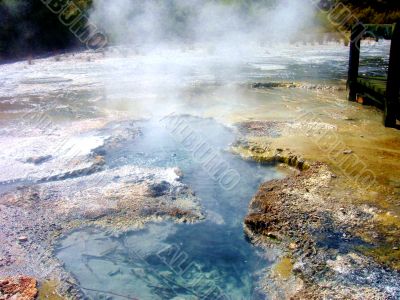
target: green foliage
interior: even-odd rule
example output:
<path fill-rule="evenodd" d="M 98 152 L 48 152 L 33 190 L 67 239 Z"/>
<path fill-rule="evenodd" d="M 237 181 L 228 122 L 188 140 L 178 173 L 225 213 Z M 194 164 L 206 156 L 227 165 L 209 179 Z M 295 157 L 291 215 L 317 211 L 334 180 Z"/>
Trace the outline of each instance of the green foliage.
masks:
<path fill-rule="evenodd" d="M 400 20 L 400 1 L 396 0 L 341 0 L 339 1 L 350 8 L 350 9 L 359 20 L 364 23 L 375 24 L 388 24 L 396 22 Z"/>
<path fill-rule="evenodd" d="M 343 33 L 343 31 L 349 31 L 354 24 L 359 21 L 365 24 L 391 24 L 400 21 L 400 2 L 396 1 L 388 0 L 320 0 L 322 10 L 316 10 L 315 19 L 316 28 L 313 29 L 316 32 Z M 386 38 L 390 36 L 382 28 L 376 31 L 379 36 Z M 336 18 L 339 20 L 339 25 L 329 21 Z M 346 16 L 350 16 L 351 13 L 351 17 L 344 17 Z"/>

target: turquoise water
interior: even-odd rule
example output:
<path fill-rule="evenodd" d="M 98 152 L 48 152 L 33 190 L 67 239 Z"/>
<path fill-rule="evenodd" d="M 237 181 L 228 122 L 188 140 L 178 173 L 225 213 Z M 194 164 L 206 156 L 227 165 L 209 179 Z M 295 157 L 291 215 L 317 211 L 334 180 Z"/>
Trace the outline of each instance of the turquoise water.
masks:
<path fill-rule="evenodd" d="M 74 232 L 60 241 L 57 251 L 57 257 L 63 261 L 67 270 L 75 276 L 86 296 L 93 299 L 164 299 L 267 299 L 259 289 L 258 280 L 270 262 L 261 256 L 258 250 L 247 241 L 243 231 L 243 219 L 246 213 L 248 204 L 261 182 L 281 176 L 272 166 L 265 166 L 245 161 L 225 151 L 234 139 L 234 133 L 212 120 L 189 117 L 181 118 L 216 151 L 229 166 L 240 174 L 240 180 L 232 189 L 227 189 L 217 181 L 211 178 L 209 174 L 173 133 L 159 121 L 136 123 L 141 129 L 141 135 L 133 141 L 122 144 L 116 149 L 106 152 L 106 159 L 108 166 L 113 167 L 128 163 L 149 166 L 179 166 L 184 174 L 183 181 L 190 185 L 199 198 L 207 216 L 206 220 L 195 224 L 175 224 L 171 222 L 145 225 L 145 229 L 116 235 L 97 228 L 86 228 Z"/>

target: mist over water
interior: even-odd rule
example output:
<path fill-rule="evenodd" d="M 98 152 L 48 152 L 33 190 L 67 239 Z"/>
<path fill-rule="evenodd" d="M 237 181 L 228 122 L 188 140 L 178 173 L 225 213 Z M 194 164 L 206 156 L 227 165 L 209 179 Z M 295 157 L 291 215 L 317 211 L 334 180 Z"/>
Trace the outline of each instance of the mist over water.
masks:
<path fill-rule="evenodd" d="M 92 22 L 105 29 L 116 47 L 111 49 L 112 54 L 106 53 L 107 59 L 101 64 L 105 104 L 111 108 L 118 103 L 128 111 L 134 111 L 141 117 L 152 117 L 154 121 L 170 113 L 188 113 L 202 116 L 207 115 L 207 110 L 217 110 L 221 114 L 237 105 L 241 96 L 239 85 L 253 80 L 254 69 L 266 71 L 279 71 L 287 67 L 273 61 L 280 50 L 275 46 L 276 42 L 285 44 L 303 28 L 311 18 L 312 6 L 305 1 L 285 1 L 273 3 L 269 1 L 254 1 L 249 6 L 221 4 L 214 1 L 175 0 L 169 1 L 131 1 L 125 0 L 109 1 L 101 0 L 94 3 L 94 9 L 91 14 Z M 264 299 L 266 295 L 259 290 L 259 279 L 270 262 L 256 253 L 260 250 L 248 243 L 243 234 L 243 220 L 249 201 L 262 181 L 281 176 L 272 168 L 248 163 L 228 153 L 224 153 L 224 161 L 228 161 L 241 175 L 240 184 L 231 191 L 225 191 L 182 153 L 182 145 L 175 145 L 169 134 L 160 134 L 160 128 L 145 125 L 142 129 L 144 139 L 110 154 L 119 157 L 126 157 L 129 163 L 136 164 L 138 153 L 146 153 L 152 160 L 161 161 L 161 166 L 169 165 L 168 160 L 175 159 L 185 175 L 185 182 L 193 188 L 207 213 L 207 220 L 194 225 L 171 225 L 173 231 L 164 236 L 160 235 L 160 229 L 166 234 L 166 225 L 151 225 L 143 231 L 130 233 L 121 239 L 109 239 L 100 232 L 79 231 L 62 241 L 57 255 L 83 286 L 130 295 L 136 295 L 141 299 Z M 188 277 L 204 276 L 208 279 L 193 291 L 186 289 L 193 286 L 193 280 L 180 278 L 171 272 L 156 259 L 159 242 L 168 245 L 178 244 L 199 269 Z M 188 118 L 189 124 L 210 138 L 210 131 L 217 137 L 219 151 L 223 152 L 234 139 L 230 132 L 213 121 Z M 129 260 L 129 252 L 135 248 L 125 246 L 125 238 L 137 240 L 135 245 L 150 244 L 152 249 L 143 248 L 147 267 L 134 260 Z M 87 260 L 88 269 L 79 268 L 85 258 L 95 256 L 95 248 L 114 246 L 119 249 L 104 257 Z M 274 52 L 269 63 L 253 61 L 255 57 L 261 57 L 266 51 Z M 209 295 L 209 281 L 224 293 L 224 297 Z M 201 101 L 211 96 L 228 100 L 230 103 L 215 103 L 210 106 L 210 101 Z M 180 287 L 171 288 L 162 282 L 166 280 Z M 81 241 L 88 234 L 89 245 Z M 95 246 L 91 243 L 101 241 L 101 245 Z M 106 156 L 107 163 L 113 160 Z M 146 160 L 145 165 L 150 166 L 150 162 Z M 86 247 L 84 252 L 80 247 Z"/>
<path fill-rule="evenodd" d="M 248 1 L 174 0 L 165 1 L 153 0 L 146 1 L 132 0 L 119 0 L 113 1 L 99 0 L 94 2 L 94 6 L 91 16 L 91 21 L 104 29 L 115 44 L 127 44 L 138 47 L 157 48 L 173 45 L 185 45 L 206 44 L 219 48 L 229 48 L 233 54 L 252 45 L 262 43 L 272 43 L 278 41 L 287 41 L 311 24 L 314 8 L 311 2 L 307 0 L 294 0 L 274 1 L 270 0 Z"/>
<path fill-rule="evenodd" d="M 292 0 L 276 1 L 270 0 L 248 1 L 173 0 L 166 1 L 152 0 L 145 1 L 131 0 L 118 0 L 114 1 L 96 0 L 90 14 L 92 22 L 105 31 L 116 50 L 112 55 L 113 61 L 105 67 L 104 87 L 107 98 L 124 99 L 124 107 L 129 106 L 129 110 L 141 109 L 152 112 L 152 115 L 161 115 L 173 112 L 181 112 L 182 103 L 197 95 L 188 92 L 197 86 L 213 88 L 215 93 L 223 94 L 233 102 L 237 97 L 236 90 L 227 90 L 225 86 L 234 83 L 243 83 L 243 79 L 247 80 L 249 70 L 254 67 L 248 64 L 253 58 L 267 55 L 271 58 L 269 64 L 259 66 L 271 70 L 282 70 L 286 67 L 272 61 L 289 43 L 291 39 L 311 26 L 315 9 L 309 0 Z"/>

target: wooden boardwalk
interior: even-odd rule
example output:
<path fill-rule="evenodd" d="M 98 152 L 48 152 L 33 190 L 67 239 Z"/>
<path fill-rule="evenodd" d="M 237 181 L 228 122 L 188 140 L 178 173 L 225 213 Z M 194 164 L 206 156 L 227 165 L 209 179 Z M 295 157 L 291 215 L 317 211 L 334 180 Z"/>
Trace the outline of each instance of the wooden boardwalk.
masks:
<path fill-rule="evenodd" d="M 384 113 L 384 125 L 388 127 L 396 127 L 396 120 L 400 120 L 400 20 L 397 24 L 391 25 L 366 25 L 360 24 L 353 28 L 351 37 L 350 50 L 349 72 L 348 79 L 349 101 L 357 101 L 366 104 L 373 104 L 383 109 Z M 392 38 L 388 72 L 387 76 L 361 76 L 358 74 L 361 42 L 360 41 L 364 36 L 371 37 L 371 33 L 376 38 L 382 37 L 387 38 Z"/>
<path fill-rule="evenodd" d="M 384 108 L 387 86 L 387 77 L 381 76 L 358 76 L 357 81 L 357 89 L 358 95 L 362 95 L 365 99 L 360 98 L 356 101 L 365 104 L 369 104 L 365 100 L 367 99 L 373 102 L 372 104 L 376 104 L 379 108 Z M 398 100 L 400 102 L 400 94 Z"/>

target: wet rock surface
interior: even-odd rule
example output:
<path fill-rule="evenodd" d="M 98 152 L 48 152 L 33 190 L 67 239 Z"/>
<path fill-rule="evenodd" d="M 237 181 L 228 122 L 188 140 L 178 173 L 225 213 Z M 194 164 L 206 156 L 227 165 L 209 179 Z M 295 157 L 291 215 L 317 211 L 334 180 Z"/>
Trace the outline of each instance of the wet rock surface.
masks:
<path fill-rule="evenodd" d="M 37 246 L 48 245 L 53 237 L 89 221 L 98 225 L 119 228 L 137 227 L 144 223 L 159 217 L 173 217 L 184 222 L 193 222 L 203 217 L 196 199 L 190 190 L 182 183 L 177 181 L 177 177 L 173 169 L 146 169 L 134 167 L 126 167 L 100 172 L 92 175 L 45 183 L 38 185 L 20 188 L 17 193 L 13 192 L 7 193 L 0 198 L 0 205 L 1 215 L 0 219 L 2 240 L 0 256 L 6 258 L 0 262 L 3 264 L 2 272 L 12 272 L 19 263 L 21 269 L 28 268 L 35 272 L 35 268 L 29 260 L 24 262 L 24 258 Z M 151 192 L 154 186 L 163 186 L 168 184 L 169 190 L 165 190 L 155 198 Z M 19 220 L 13 223 L 9 220 Z"/>
<path fill-rule="evenodd" d="M 51 159 L 52 157 L 51 155 L 47 155 L 45 156 L 31 157 L 27 159 L 28 164 L 29 163 L 32 163 L 36 165 L 41 164 Z"/>
<path fill-rule="evenodd" d="M 253 140 L 251 133 L 244 137 L 233 147 L 233 151 L 245 158 L 268 162 L 282 162 L 301 170 L 292 172 L 287 178 L 264 183 L 250 203 L 249 212 L 245 219 L 245 231 L 254 243 L 270 248 L 276 248 L 282 251 L 281 257 L 290 257 L 293 265 L 287 278 L 283 278 L 271 272 L 264 281 L 264 286 L 275 298 L 308 299 L 396 299 L 400 297 L 400 275 L 392 261 L 383 262 L 366 253 L 381 245 L 396 244 L 398 239 L 391 233 L 390 228 L 394 229 L 395 224 L 392 220 L 385 228 L 378 220 L 381 210 L 362 201 L 364 194 L 354 187 L 350 189 L 342 184 L 342 175 L 334 174 L 326 163 L 306 162 L 307 168 L 300 168 L 294 161 L 302 160 L 288 149 L 274 148 L 274 136 L 268 136 L 269 123 L 253 121 L 245 130 L 265 131 L 266 140 Z M 275 122 L 270 123 L 275 127 Z"/>
<path fill-rule="evenodd" d="M 358 237 L 358 232 L 367 228 L 371 228 L 374 213 L 366 207 L 359 207 L 344 203 L 332 196 L 328 196 L 331 174 L 324 165 L 314 164 L 310 169 L 292 177 L 267 183 L 261 186 L 259 192 L 252 201 L 250 207 L 250 212 L 245 220 L 246 229 L 250 236 L 255 237 L 260 235 L 277 242 L 290 254 L 294 262 L 293 272 L 295 276 L 301 278 L 304 285 L 302 293 L 319 295 L 321 298 L 335 295 L 338 299 L 363 297 L 368 294 L 378 298 L 395 298 L 399 296 L 400 290 L 397 283 L 400 278 L 399 274 L 394 270 L 390 271 L 359 252 L 358 246 L 369 246 Z"/>
<path fill-rule="evenodd" d="M 106 138 L 101 146 L 88 150 L 87 154 L 79 154 L 72 159 L 79 162 L 71 171 L 56 173 L 52 164 L 45 165 L 55 158 L 62 162 L 62 152 L 53 158 L 45 156 L 32 157 L 28 159 L 34 173 L 40 175 L 34 168 L 41 168 L 40 174 L 46 175 L 35 180 L 4 191 L 0 196 L 0 276 L 14 276 L 20 274 L 26 274 L 41 281 L 51 279 L 61 283 L 58 288 L 63 294 L 78 296 L 80 292 L 77 284 L 69 273 L 65 272 L 61 263 L 54 257 L 53 246 L 58 237 L 88 225 L 101 227 L 111 231 L 125 231 L 142 227 L 146 223 L 153 221 L 157 222 L 169 219 L 179 222 L 192 223 L 204 218 L 199 202 L 189 187 L 181 182 L 180 178 L 183 174 L 174 168 L 153 167 L 149 168 L 130 165 L 110 167 L 100 152 L 105 154 L 124 142 L 133 140 L 140 131 L 130 122 L 128 127 L 121 123 L 119 132 L 110 130 L 115 124 L 103 129 L 103 133 L 112 134 L 112 137 Z M 27 282 L 24 278 L 20 284 Z M 47 176 L 50 172 L 54 175 Z"/>
<path fill-rule="evenodd" d="M 242 135 L 249 136 L 259 137 L 263 136 L 278 137 L 281 135 L 282 122 L 272 122 L 252 121 L 246 121 L 248 122 L 243 122 L 239 124 L 237 124 L 239 131 Z"/>
<path fill-rule="evenodd" d="M 0 134 L 0 141 L 4 148 L 0 157 L 0 166 L 3 171 L 0 175 L 0 187 L 13 184 L 20 185 L 47 181 L 60 180 L 70 177 L 83 176 L 100 170 L 102 164 L 94 154 L 91 149 L 104 144 L 104 138 L 98 135 L 93 135 L 93 129 L 101 125 L 102 121 L 98 120 L 78 122 L 67 128 L 62 128 L 50 122 L 48 127 L 41 128 L 42 125 L 40 120 L 30 125 L 32 132 L 26 131 Z"/>
<path fill-rule="evenodd" d="M 289 149 L 275 148 L 275 149 L 269 144 L 260 144 L 240 139 L 232 145 L 231 151 L 241 156 L 243 159 L 256 161 L 260 163 L 269 164 L 277 164 L 282 163 L 286 165 L 294 168 L 298 170 L 305 170 L 309 168 L 309 164 L 306 160 L 299 156 L 293 153 Z"/>
<path fill-rule="evenodd" d="M 159 197 L 164 195 L 169 191 L 170 187 L 171 187 L 169 183 L 165 181 L 163 181 L 161 182 L 156 184 L 152 184 L 150 187 L 150 195 L 154 197 Z"/>
<path fill-rule="evenodd" d="M 211 75 L 209 69 L 191 65 L 187 73 L 195 75 L 187 80 L 191 86 L 177 87 L 175 77 L 160 76 L 160 68 L 146 68 L 149 60 L 158 61 L 161 56 L 134 55 L 127 50 L 128 56 L 117 60 L 108 53 L 74 53 L 37 61 L 28 66 L 24 62 L 1 66 L 5 77 L 2 82 L 0 142 L 2 146 L 0 157 L 0 192 L 5 195 L 0 202 L 0 240 L 5 242 L 0 247 L 0 277 L 28 273 L 40 279 L 46 277 L 62 282 L 59 290 L 75 299 L 83 298 L 76 289 L 80 286 L 54 258 L 50 244 L 61 235 L 88 223 L 115 229 L 138 225 L 149 220 L 179 217 L 184 222 L 183 212 L 194 213 L 184 205 L 177 205 L 173 188 L 153 202 L 149 186 L 171 181 L 163 175 L 154 180 L 145 175 L 132 183 L 118 177 L 107 177 L 109 193 L 97 188 L 94 175 L 109 171 L 108 154 L 114 152 L 116 146 L 132 141 L 140 131 L 131 121 L 122 122 L 125 112 L 136 117 L 150 116 L 157 110 L 167 114 L 169 108 L 196 115 L 213 116 L 229 125 L 235 122 L 243 123 L 241 134 L 252 137 L 235 146 L 238 154 L 245 148 L 244 157 L 262 162 L 284 163 L 301 160 L 308 161 L 318 183 L 319 168 L 324 183 L 324 164 L 317 168 L 310 162 L 321 161 L 328 165 L 332 177 L 326 190 L 315 183 L 308 184 L 298 170 L 290 171 L 291 180 L 275 182 L 274 190 L 264 193 L 263 202 L 272 195 L 271 213 L 259 211 L 256 206 L 250 211 L 254 218 L 247 220 L 256 233 L 248 232 L 254 242 L 266 247 L 265 253 L 282 252 L 283 262 L 276 271 L 285 279 L 272 275 L 264 282 L 272 298 L 333 299 L 396 299 L 398 279 L 392 268 L 399 268 L 400 193 L 399 134 L 381 127 L 381 112 L 347 102 L 342 86 L 332 88 L 323 81 L 335 78 L 346 78 L 348 49 L 329 46 L 316 53 L 314 48 L 279 48 L 277 54 L 288 72 L 260 72 L 253 69 L 255 78 L 245 74 L 236 80 L 251 82 L 284 78 L 291 82 L 279 83 L 244 84 L 239 87 L 225 74 Z M 353 158 L 358 155 L 376 175 L 379 188 L 365 191 L 351 184 L 330 159 Z M 316 145 L 327 132 L 337 134 L 346 145 L 332 153 Z M 55 129 L 26 115 L 25 111 L 43 111 L 57 120 L 68 120 Z M 144 205 L 133 213 L 134 222 L 126 222 L 133 215 L 115 214 L 115 202 L 126 211 L 135 205 L 126 200 L 132 196 Z M 85 202 L 88 197 L 99 197 L 99 201 L 90 198 L 88 210 L 69 199 L 62 205 L 69 192 Z M 69 145 L 62 147 L 67 140 L 87 151 L 67 156 Z M 105 200 L 118 187 L 131 196 L 125 197 L 120 193 L 114 203 L 112 197 Z M 315 76 L 319 83 L 295 83 L 291 81 L 302 79 L 312 80 Z M 315 185 L 323 190 L 318 201 L 311 200 L 318 191 L 311 187 Z M 345 221 L 349 212 L 351 224 L 356 218 L 361 220 L 355 225 L 347 225 Z M 363 46 L 365 54 L 376 56 L 375 46 L 368 50 Z M 287 57 L 296 58 L 300 65 L 287 64 Z M 90 139 L 86 132 L 97 129 L 96 139 Z M 105 118 L 111 114 L 119 121 L 110 123 Z M 119 276 L 121 270 L 114 268 L 109 275 Z M 184 199 L 193 197 L 185 186 Z M 169 53 L 165 58 L 169 63 L 176 64 Z M 280 196 L 287 212 L 280 211 Z M 271 56 L 266 56 L 265 65 L 269 68 Z M 216 225 L 225 222 L 215 215 Z M 84 217 L 85 221 L 73 217 L 75 213 Z M 295 203 L 297 211 L 290 210 L 291 202 Z M 288 78 L 293 72 L 298 73 L 296 79 Z M 137 71 L 126 67 L 138 64 Z M 224 79 L 229 81 L 230 87 L 224 87 Z M 114 86 L 102 83 L 103 77 Z M 289 191 L 294 184 L 299 191 Z M 195 52 L 196 61 L 202 56 Z M 344 154 L 350 148 L 354 153 Z M 44 156 L 52 158 L 41 162 Z M 65 182 L 68 192 L 63 192 Z M 116 134 L 110 135 L 110 127 Z M 41 190 L 46 185 L 49 191 Z M 236 67 L 232 74 L 238 74 Z M 265 46 L 260 53 L 265 54 Z M 177 107 L 177 97 L 181 105 Z"/>
<path fill-rule="evenodd" d="M 341 91 L 345 90 L 345 86 L 334 86 L 330 85 L 314 84 L 309 83 L 293 82 L 259 82 L 251 84 L 251 87 L 255 89 L 264 89 L 285 88 L 296 88 L 310 90 L 314 90 L 335 91 Z"/>

